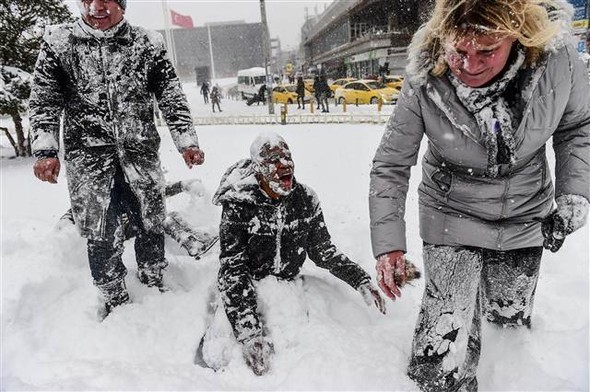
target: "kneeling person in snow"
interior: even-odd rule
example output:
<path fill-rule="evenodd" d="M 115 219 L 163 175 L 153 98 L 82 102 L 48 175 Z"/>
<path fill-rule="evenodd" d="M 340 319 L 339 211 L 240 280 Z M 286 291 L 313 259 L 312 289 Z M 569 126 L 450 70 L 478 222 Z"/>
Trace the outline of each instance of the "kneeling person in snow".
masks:
<path fill-rule="evenodd" d="M 272 352 L 272 346 L 267 337 L 263 337 L 263 330 L 257 310 L 257 297 L 253 283 L 272 274 L 280 279 L 291 280 L 299 274 L 307 255 L 320 267 L 326 269 L 361 293 L 369 305 L 374 303 L 381 312 L 385 313 L 384 301 L 372 285 L 368 274 L 343 254 L 332 244 L 317 196 L 311 188 L 295 181 L 293 160 L 286 142 L 278 134 L 271 133 L 258 136 L 250 147 L 251 159 L 240 160 L 226 171 L 212 202 L 223 207 L 220 229 L 220 266 L 218 284 L 225 310 L 236 338 L 242 344 L 244 357 L 247 363 L 258 376 L 269 370 L 269 357 Z"/>
<path fill-rule="evenodd" d="M 188 104 L 173 66 L 168 57 L 161 36 L 136 26 L 130 26 L 124 18 L 126 1 L 82 0 L 80 4 L 82 16 L 77 22 L 49 27 L 44 37 L 36 67 L 29 105 L 33 153 L 38 159 L 34 165 L 34 173 L 41 180 L 56 184 L 60 169 L 59 151 L 60 118 L 64 113 L 63 134 L 67 177 L 74 220 L 82 236 L 88 239 L 88 255 L 93 281 L 103 294 L 106 312 L 130 300 L 125 285 L 126 269 L 120 258 L 123 252 L 122 217 L 125 213 L 137 217 L 140 222 L 135 247 L 140 282 L 150 286 L 161 287 L 163 270 L 167 264 L 164 255 L 164 237 L 163 224 L 165 217 L 164 182 L 158 152 L 160 140 L 154 121 L 153 101 L 155 97 L 168 125 L 177 148 L 189 167 L 203 163 L 205 157 L 199 147 Z"/>

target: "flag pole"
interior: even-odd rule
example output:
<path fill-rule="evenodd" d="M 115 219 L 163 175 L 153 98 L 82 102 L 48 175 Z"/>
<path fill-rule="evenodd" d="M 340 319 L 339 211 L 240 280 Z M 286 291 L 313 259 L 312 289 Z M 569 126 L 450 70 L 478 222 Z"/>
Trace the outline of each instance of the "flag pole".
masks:
<path fill-rule="evenodd" d="M 169 56 L 175 68 L 177 66 L 176 61 L 175 44 L 173 34 L 170 30 L 170 22 L 169 24 L 170 13 L 167 4 L 167 0 L 161 0 L 162 4 L 164 17 L 164 22 L 166 41 L 168 48 Z"/>
<path fill-rule="evenodd" d="M 212 80 L 216 80 L 215 69 L 214 60 L 213 56 L 212 43 L 211 35 L 210 26 L 211 25 L 207 24 L 208 38 L 209 50 L 210 56 L 211 72 Z"/>

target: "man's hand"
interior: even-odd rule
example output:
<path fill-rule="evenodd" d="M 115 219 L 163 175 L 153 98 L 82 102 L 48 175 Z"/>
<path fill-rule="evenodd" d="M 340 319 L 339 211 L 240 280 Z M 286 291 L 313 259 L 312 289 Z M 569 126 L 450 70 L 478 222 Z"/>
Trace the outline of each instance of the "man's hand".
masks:
<path fill-rule="evenodd" d="M 393 251 L 379 256 L 376 263 L 377 277 L 379 286 L 386 296 L 394 300 L 397 297 L 401 297 L 401 293 L 400 288 L 406 283 L 405 261 L 405 257 L 402 251 Z"/>
<path fill-rule="evenodd" d="M 373 303 L 382 314 L 386 314 L 386 307 L 384 299 L 381 296 L 378 291 L 369 281 L 360 285 L 357 290 L 361 293 L 366 304 L 370 307 Z"/>
<path fill-rule="evenodd" d="M 182 152 L 183 157 L 185 162 L 187 166 L 191 169 L 193 165 L 200 165 L 204 163 L 204 152 L 197 147 L 189 147 Z"/>
<path fill-rule="evenodd" d="M 270 369 L 270 357 L 274 351 L 272 343 L 263 337 L 256 337 L 244 343 L 243 348 L 243 356 L 247 364 L 257 376 L 265 375 Z"/>
<path fill-rule="evenodd" d="M 58 158 L 41 158 L 36 161 L 33 168 L 35 176 L 41 181 L 48 182 L 53 184 L 57 183 L 57 179 L 59 175 L 60 169 L 60 162 Z"/>

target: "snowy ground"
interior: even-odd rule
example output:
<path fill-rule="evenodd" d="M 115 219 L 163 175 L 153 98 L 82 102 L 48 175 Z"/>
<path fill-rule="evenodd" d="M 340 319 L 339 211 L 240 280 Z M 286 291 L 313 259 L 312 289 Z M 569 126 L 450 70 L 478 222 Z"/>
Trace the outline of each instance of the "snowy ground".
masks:
<path fill-rule="evenodd" d="M 71 227 L 56 228 L 57 220 L 68 207 L 66 183 L 63 171 L 56 186 L 40 182 L 32 175 L 32 159 L 1 159 L 2 370 L 1 390 L 418 390 L 405 375 L 413 330 L 422 294 L 423 280 L 404 290 L 402 300 L 389 304 L 386 317 L 364 304 L 360 295 L 308 261 L 303 273 L 310 277 L 305 285 L 265 281 L 262 289 L 267 317 L 276 351 L 270 374 L 256 378 L 236 354 L 226 370 L 216 372 L 193 365 L 193 354 L 204 331 L 209 288 L 214 284 L 218 262 L 218 246 L 198 262 L 183 254 L 173 242 L 166 243 L 170 265 L 164 282 L 173 289 L 165 295 L 141 285 L 136 278 L 132 242 L 127 242 L 124 260 L 129 270 L 127 278 L 132 304 L 119 308 L 100 324 L 95 317 L 100 300 L 91 282 L 83 241 Z M 374 277 L 375 273 L 370 248 L 367 197 L 371 160 L 384 128 L 376 125 L 282 125 L 273 126 L 200 127 L 199 134 L 207 164 L 189 171 L 172 145 L 168 132 L 162 129 L 162 160 L 169 181 L 199 177 L 202 181 L 201 194 L 180 195 L 170 200 L 168 209 L 180 211 L 195 225 L 217 227 L 220 211 L 209 202 L 224 170 L 235 161 L 247 156 L 249 144 L 259 132 L 273 130 L 282 134 L 291 146 L 298 180 L 313 187 L 320 197 L 327 222 L 335 243 Z M 482 356 L 479 371 L 480 390 L 569 390 L 589 390 L 589 266 L 588 226 L 571 236 L 559 254 L 545 254 L 536 299 L 532 330 L 500 330 L 484 324 Z M 421 242 L 418 236 L 416 188 L 420 171 L 414 168 L 408 204 L 409 257 L 422 267 Z M 201 100 L 194 113 L 206 107 Z"/>

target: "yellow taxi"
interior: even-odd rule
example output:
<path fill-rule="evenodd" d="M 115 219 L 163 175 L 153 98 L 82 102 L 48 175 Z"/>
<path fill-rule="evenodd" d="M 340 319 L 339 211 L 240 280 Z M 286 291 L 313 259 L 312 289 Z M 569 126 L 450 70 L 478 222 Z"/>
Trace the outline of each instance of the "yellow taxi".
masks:
<path fill-rule="evenodd" d="M 388 87 L 384 84 L 378 81 L 372 80 L 357 80 L 346 84 L 335 91 L 335 100 L 341 105 L 344 101 L 348 104 L 377 104 L 381 99 L 383 104 L 392 104 L 396 103 L 399 96 L 399 91 L 394 88 Z"/>
<path fill-rule="evenodd" d="M 395 88 L 399 90 L 401 90 L 404 78 L 402 75 L 386 75 L 385 78 L 385 84 L 389 87 Z"/>
<path fill-rule="evenodd" d="M 354 78 L 340 78 L 342 79 L 337 79 L 332 82 L 329 86 L 332 91 L 332 93 L 335 93 L 336 90 L 346 84 L 350 82 L 358 80 Z"/>
<path fill-rule="evenodd" d="M 285 85 L 281 85 L 275 86 L 272 90 L 272 98 L 274 103 L 282 103 L 291 104 L 297 102 L 296 84 L 287 84 Z M 304 101 L 309 102 L 311 96 L 310 92 L 306 90 L 305 92 Z"/>

